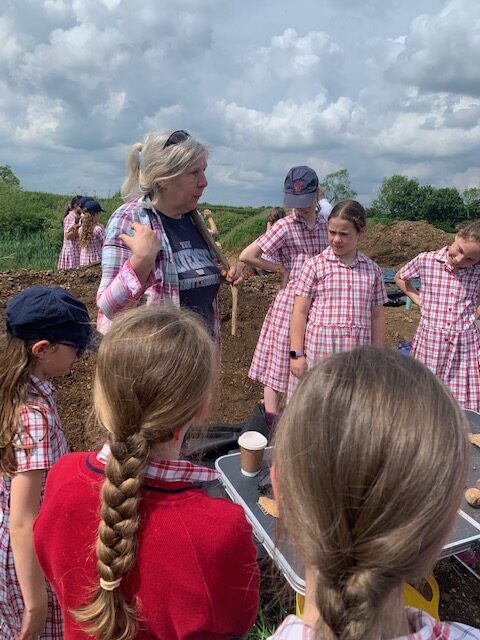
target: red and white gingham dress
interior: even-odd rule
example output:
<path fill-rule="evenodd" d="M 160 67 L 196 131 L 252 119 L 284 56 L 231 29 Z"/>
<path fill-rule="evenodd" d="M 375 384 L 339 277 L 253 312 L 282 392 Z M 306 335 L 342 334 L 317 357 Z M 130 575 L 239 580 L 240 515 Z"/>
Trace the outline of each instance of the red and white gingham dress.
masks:
<path fill-rule="evenodd" d="M 66 238 L 66 234 L 71 231 L 76 221 L 75 212 L 71 211 L 65 216 L 63 221 L 64 235 L 63 244 L 59 258 L 57 268 L 60 270 L 65 270 L 78 267 L 80 263 L 80 247 L 78 238 L 72 239 L 70 240 Z"/>
<path fill-rule="evenodd" d="M 32 384 L 28 392 L 26 403 L 21 414 L 24 429 L 18 440 L 26 449 L 20 448 L 16 449 L 17 465 L 17 473 L 41 469 L 45 470 L 42 487 L 42 497 L 48 469 L 62 456 L 69 451 L 56 408 L 55 391 L 48 382 L 32 376 Z M 11 478 L 6 476 L 0 476 L 0 640 L 13 640 L 21 627 L 24 606 L 20 588 L 16 575 L 9 531 Z M 48 601 L 49 605 L 47 621 L 43 633 L 38 637 L 42 640 L 63 640 L 63 619 L 56 597 L 47 583 Z"/>
<path fill-rule="evenodd" d="M 105 230 L 102 224 L 96 224 L 93 229 L 91 238 L 88 246 L 80 248 L 80 258 L 79 262 L 80 266 L 84 266 L 95 263 L 100 262 L 102 257 L 102 249 L 105 238 Z"/>
<path fill-rule="evenodd" d="M 271 255 L 275 254 L 279 263 L 283 265 L 290 277 L 285 288 L 279 291 L 269 308 L 262 327 L 249 372 L 249 377 L 262 383 L 278 392 L 287 392 L 290 363 L 289 352 L 290 348 L 289 327 L 295 292 L 295 285 L 304 264 L 308 259 L 322 252 L 328 244 L 326 222 L 318 212 L 313 228 L 309 228 L 303 218 L 294 213 L 277 222 L 256 241 L 264 253 Z"/>
<path fill-rule="evenodd" d="M 480 411 L 480 332 L 476 324 L 476 310 L 480 300 L 480 263 L 468 268 L 454 269 L 447 263 L 447 246 L 437 251 L 421 253 L 400 270 L 400 277 L 405 280 L 417 277 L 421 279 L 421 319 L 414 338 L 410 354 L 422 362 L 447 384 L 463 408 Z"/>
<path fill-rule="evenodd" d="M 371 314 L 372 306 L 383 306 L 388 300 L 385 288 L 382 271 L 378 265 L 359 251 L 354 261 L 349 265 L 345 265 L 335 254 L 330 246 L 323 253 L 310 259 L 305 263 L 295 289 L 295 295 L 313 299 L 306 327 L 304 345 L 308 369 L 312 367 L 321 359 L 338 352 L 347 351 L 360 346 L 371 344 Z M 288 393 L 290 397 L 299 380 L 290 374 Z"/>

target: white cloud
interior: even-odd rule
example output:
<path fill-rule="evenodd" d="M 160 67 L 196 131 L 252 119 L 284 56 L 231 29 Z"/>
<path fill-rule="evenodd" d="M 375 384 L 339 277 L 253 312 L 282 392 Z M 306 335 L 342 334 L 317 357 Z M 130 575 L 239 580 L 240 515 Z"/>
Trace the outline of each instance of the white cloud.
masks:
<path fill-rule="evenodd" d="M 372 199 L 384 175 L 413 172 L 434 184 L 476 186 L 480 109 L 479 84 L 480 3 L 476 0 L 424 0 L 419 8 L 398 0 L 365 0 L 360 7 L 354 0 L 326 0 L 320 13 L 314 0 L 305 0 L 301 11 L 282 0 L 272 8 L 255 0 L 227 4 L 221 0 L 178 0 L 174 3 L 160 3 L 156 0 L 20 0 L 8 4 L 0 16 L 0 164 L 11 164 L 25 187 L 73 191 L 106 192 L 116 190 L 123 177 L 126 147 L 152 130 L 185 128 L 210 146 L 208 200 L 241 204 L 279 202 L 284 175 L 291 165 L 310 163 L 321 175 L 347 166 L 354 185 L 367 200 Z"/>
<path fill-rule="evenodd" d="M 58 129 L 63 113 L 63 108 L 59 100 L 50 101 L 44 98 L 33 95 L 27 107 L 23 126 L 17 126 L 15 130 L 15 138 L 17 142 L 30 145 L 36 145 L 40 144 L 47 148 L 53 148 L 58 141 L 55 138 L 55 134 Z"/>

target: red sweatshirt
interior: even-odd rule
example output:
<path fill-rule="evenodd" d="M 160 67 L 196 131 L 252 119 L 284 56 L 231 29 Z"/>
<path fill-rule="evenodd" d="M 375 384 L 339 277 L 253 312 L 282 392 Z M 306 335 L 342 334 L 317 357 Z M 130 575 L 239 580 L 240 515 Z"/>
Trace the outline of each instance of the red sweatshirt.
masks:
<path fill-rule="evenodd" d="M 258 611 L 259 579 L 251 528 L 240 507 L 224 499 L 210 497 L 201 489 L 187 482 L 169 482 L 149 479 L 145 481 L 140 506 L 141 519 L 138 538 L 138 553 L 136 565 L 123 579 L 120 587 L 129 599 L 139 597 L 141 619 L 138 639 L 187 640 L 221 640 L 245 634 L 254 623 Z M 59 600 L 65 620 L 65 640 L 86 640 L 91 637 L 83 632 L 68 611 L 87 602 L 89 590 L 98 583 L 94 546 L 98 527 L 99 491 L 104 478 L 104 465 L 96 460 L 96 453 L 78 453 L 64 456 L 50 469 L 41 511 L 34 525 L 35 544 L 40 563 Z"/>

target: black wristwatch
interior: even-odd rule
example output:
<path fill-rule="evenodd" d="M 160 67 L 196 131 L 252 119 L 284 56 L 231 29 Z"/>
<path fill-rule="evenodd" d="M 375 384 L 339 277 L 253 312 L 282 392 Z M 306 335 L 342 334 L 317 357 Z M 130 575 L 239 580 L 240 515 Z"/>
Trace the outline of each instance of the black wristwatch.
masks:
<path fill-rule="evenodd" d="M 301 357 L 305 357 L 305 352 L 302 350 L 297 351 L 293 350 L 292 350 L 288 353 L 290 353 L 290 358 L 292 359 L 296 359 Z"/>

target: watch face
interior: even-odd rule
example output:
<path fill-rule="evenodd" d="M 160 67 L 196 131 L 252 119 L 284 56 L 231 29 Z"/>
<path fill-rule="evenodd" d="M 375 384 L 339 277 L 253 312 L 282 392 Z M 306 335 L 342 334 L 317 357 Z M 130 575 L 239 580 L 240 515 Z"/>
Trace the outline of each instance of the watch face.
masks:
<path fill-rule="evenodd" d="M 290 352 L 290 358 L 297 358 L 297 352 L 293 350 L 291 351 Z"/>

